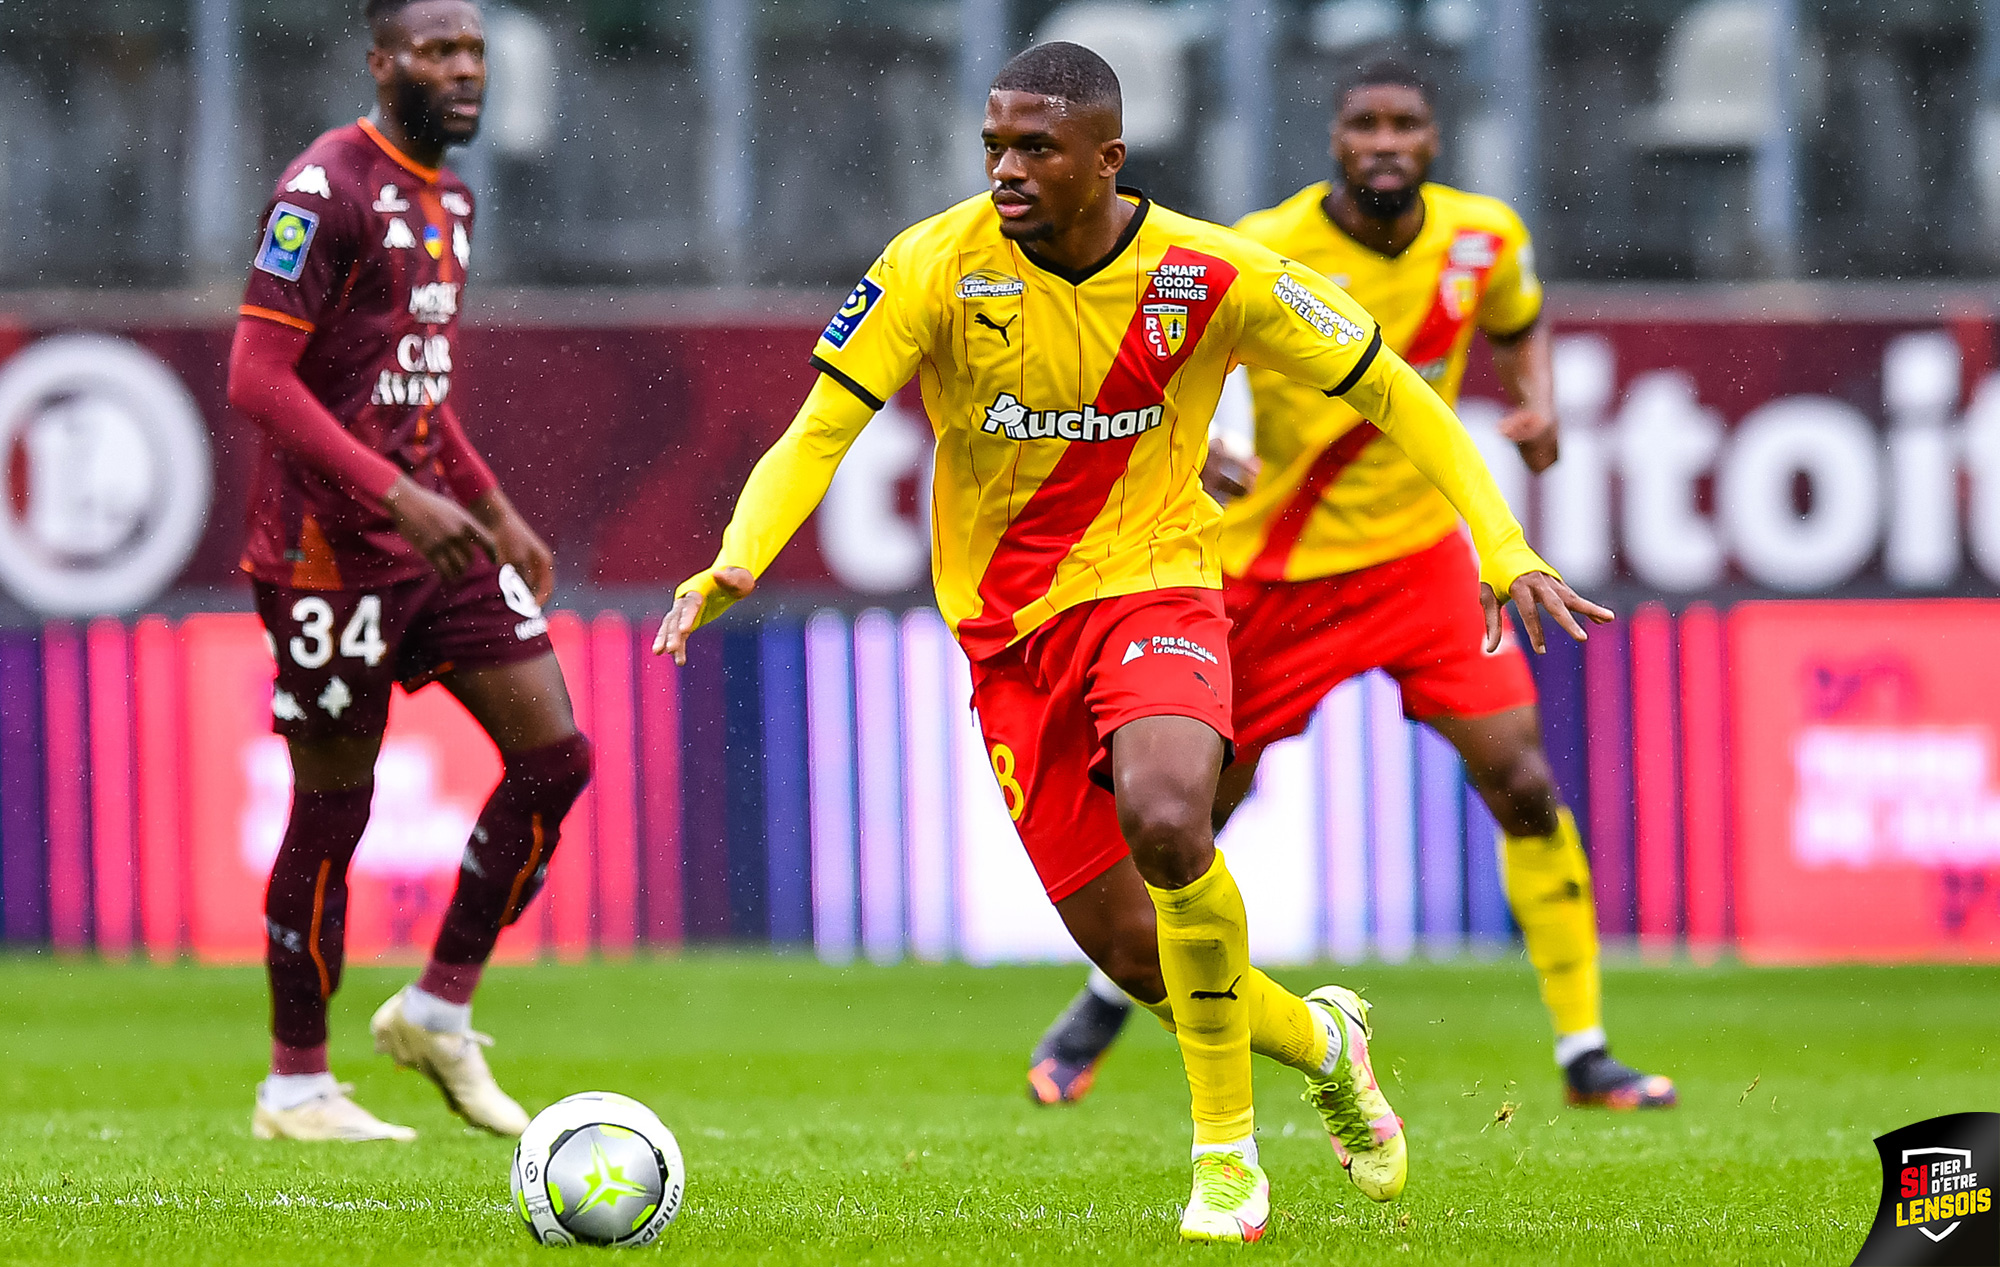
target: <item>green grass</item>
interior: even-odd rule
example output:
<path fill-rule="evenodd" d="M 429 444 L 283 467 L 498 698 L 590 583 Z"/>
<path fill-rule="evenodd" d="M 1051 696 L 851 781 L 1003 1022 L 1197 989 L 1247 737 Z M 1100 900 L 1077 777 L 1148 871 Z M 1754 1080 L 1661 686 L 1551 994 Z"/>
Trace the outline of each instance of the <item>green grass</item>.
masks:
<path fill-rule="evenodd" d="M 1378 1001 L 1378 1070 L 1412 1134 L 1412 1181 L 1400 1205 L 1375 1207 L 1347 1184 L 1286 1070 L 1260 1069 L 1260 1131 L 1277 1213 L 1258 1260 L 1306 1263 L 1847 1263 L 1858 1245 L 1879 1193 L 1871 1136 L 1938 1113 L 1994 1107 L 1993 970 L 1924 968 L 1785 971 L 1622 966 L 1606 972 L 1611 1022 L 1622 1055 L 1679 1077 L 1684 1106 L 1667 1114 L 1616 1116 L 1563 1109 L 1529 973 L 1515 961 L 1281 973 L 1300 988 L 1338 975 Z M 1132 1026 L 1085 1105 L 1057 1112 L 1030 1107 L 1021 1090 L 1024 1050 L 1076 984 L 1074 969 L 828 968 L 808 960 L 748 954 L 701 954 L 642 963 L 496 969 L 481 996 L 477 1023 L 500 1038 L 493 1062 L 509 1088 L 532 1107 L 580 1089 L 617 1089 L 647 1100 L 679 1134 L 691 1171 L 688 1203 L 661 1252 L 689 1263 L 1168 1262 L 1208 1253 L 1175 1244 L 1173 1221 L 1186 1184 L 1186 1095 L 1170 1040 L 1150 1023 Z M 370 1108 L 423 1132 L 416 1145 L 303 1146 L 252 1141 L 246 1120 L 264 1052 L 261 972 L 0 958 L 0 1263 L 548 1263 L 505 1204 L 508 1143 L 463 1132 L 424 1082 L 367 1054 L 366 1014 L 406 973 L 354 970 L 335 1008 L 335 1067 Z"/>

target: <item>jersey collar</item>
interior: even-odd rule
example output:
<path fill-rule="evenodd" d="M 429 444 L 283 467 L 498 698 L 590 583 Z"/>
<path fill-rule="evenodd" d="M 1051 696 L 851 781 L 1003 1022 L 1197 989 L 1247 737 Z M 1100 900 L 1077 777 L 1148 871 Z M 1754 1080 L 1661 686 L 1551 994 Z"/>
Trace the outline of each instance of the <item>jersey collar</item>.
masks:
<path fill-rule="evenodd" d="M 360 128 L 385 154 L 398 164 L 427 183 L 437 183 L 443 168 L 431 168 L 420 165 L 401 151 L 381 133 L 379 129 L 366 117 L 357 121 Z"/>
<path fill-rule="evenodd" d="M 1039 258 L 1024 246 L 1019 248 L 1023 256 L 1033 265 L 1073 286 L 1079 286 L 1105 269 L 1125 252 L 1136 238 L 1152 204 L 1143 191 L 1132 187 L 1118 186 L 1115 193 L 1122 196 L 1129 195 L 1137 200 L 1136 211 L 1109 252 L 1093 265 L 1081 270 L 1073 270 Z"/>

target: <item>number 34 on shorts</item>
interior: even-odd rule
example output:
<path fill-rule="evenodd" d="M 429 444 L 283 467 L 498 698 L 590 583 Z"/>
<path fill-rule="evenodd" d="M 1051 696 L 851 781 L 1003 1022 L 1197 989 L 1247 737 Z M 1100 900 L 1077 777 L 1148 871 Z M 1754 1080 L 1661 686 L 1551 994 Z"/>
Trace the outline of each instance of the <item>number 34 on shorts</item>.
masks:
<path fill-rule="evenodd" d="M 335 611 L 326 598 L 315 596 L 300 598 L 292 605 L 289 615 L 300 631 L 285 644 L 291 660 L 301 668 L 316 669 L 324 667 L 338 651 L 341 656 L 361 661 L 371 668 L 378 665 L 389 648 L 381 636 L 382 600 L 376 593 L 361 596 L 340 634 L 337 645 L 332 633 L 335 622 Z"/>

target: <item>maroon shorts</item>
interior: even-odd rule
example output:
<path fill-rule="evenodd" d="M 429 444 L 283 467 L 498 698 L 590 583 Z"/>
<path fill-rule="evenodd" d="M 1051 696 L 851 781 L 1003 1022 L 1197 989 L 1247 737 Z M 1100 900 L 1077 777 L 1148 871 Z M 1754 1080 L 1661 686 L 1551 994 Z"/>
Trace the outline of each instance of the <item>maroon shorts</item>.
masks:
<path fill-rule="evenodd" d="M 1127 723 L 1152 716 L 1184 716 L 1205 722 L 1227 742 L 1232 738 L 1228 626 L 1218 591 L 1183 587 L 1099 600 L 1062 612 L 1006 651 L 972 665 L 973 701 L 1006 806 L 1051 901 L 1062 901 L 1127 855 L 1110 783 L 1110 737 Z"/>
<path fill-rule="evenodd" d="M 1234 667 L 1239 760 L 1255 760 L 1269 744 L 1302 732 L 1319 702 L 1341 681 L 1381 667 L 1399 683 L 1405 715 L 1417 720 L 1443 716 L 1478 716 L 1536 704 L 1533 676 L 1510 630 L 1497 651 L 1487 654 L 1475 556 L 1470 545 L 1456 532 L 1435 545 L 1399 559 L 1349 573 L 1298 581 L 1264 582 L 1230 578 L 1226 585 L 1226 605 L 1233 624 L 1229 650 Z"/>
<path fill-rule="evenodd" d="M 378 734 L 385 730 L 392 684 L 413 690 L 450 670 L 491 667 L 533 659 L 553 652 L 545 619 L 529 588 L 510 565 L 497 567 L 483 556 L 454 584 L 433 573 L 370 590 L 305 590 L 256 581 L 254 600 L 278 665 L 272 705 L 274 731 L 288 738 L 305 740 Z"/>

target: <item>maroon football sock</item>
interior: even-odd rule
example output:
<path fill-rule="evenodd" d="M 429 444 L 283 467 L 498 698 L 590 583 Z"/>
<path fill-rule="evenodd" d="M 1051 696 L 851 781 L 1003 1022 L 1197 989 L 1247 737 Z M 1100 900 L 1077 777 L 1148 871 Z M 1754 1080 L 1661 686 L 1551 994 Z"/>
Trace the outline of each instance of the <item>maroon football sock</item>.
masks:
<path fill-rule="evenodd" d="M 561 821 L 591 778 L 591 745 L 582 735 L 577 736 L 528 751 L 503 754 L 504 772 L 472 832 L 453 896 L 420 987 L 452 1003 L 468 1003 L 478 974 L 465 975 L 463 968 L 485 964 L 501 929 L 515 921 L 542 886 L 549 859 L 558 843 Z"/>
<path fill-rule="evenodd" d="M 290 1049 L 325 1049 L 327 1002 L 339 986 L 344 956 L 344 919 L 347 896 L 347 868 L 368 821 L 373 785 L 349 790 L 295 793 L 288 827 L 271 873 L 266 895 L 267 965 L 272 997 L 272 1032 L 276 1043 Z"/>
<path fill-rule="evenodd" d="M 417 988 L 434 997 L 449 1003 L 461 1005 L 469 1004 L 483 970 L 483 963 L 461 964 L 447 964 L 432 958 L 426 965 L 416 982 Z"/>
<path fill-rule="evenodd" d="M 286 1076 L 306 1075 L 330 1072 L 328 1049 L 324 1043 L 311 1047 L 293 1047 L 273 1039 L 270 1072 L 275 1075 Z"/>

